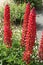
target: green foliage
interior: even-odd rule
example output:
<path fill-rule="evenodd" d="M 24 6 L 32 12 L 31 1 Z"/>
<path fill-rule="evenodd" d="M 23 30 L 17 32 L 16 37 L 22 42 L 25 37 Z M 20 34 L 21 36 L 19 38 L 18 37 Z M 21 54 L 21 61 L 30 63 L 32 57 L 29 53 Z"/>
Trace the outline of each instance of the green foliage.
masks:
<path fill-rule="evenodd" d="M 0 7 L 0 19 L 3 19 L 3 11 L 4 13 L 3 9 L 4 11 L 3 7 Z"/>
<path fill-rule="evenodd" d="M 35 9 L 40 9 L 42 6 L 42 0 L 29 0 L 32 6 L 35 5 L 33 6 L 37 8 Z"/>
<path fill-rule="evenodd" d="M 25 3 L 23 4 L 18 5 L 13 3 L 10 4 L 11 14 L 11 21 L 13 21 L 18 22 L 15 20 L 19 20 L 20 23 L 23 19 L 23 17 L 25 9 L 26 4 Z"/>
<path fill-rule="evenodd" d="M 26 2 L 30 2 L 32 5 L 33 7 L 33 5 L 37 8 L 35 9 L 41 8 L 42 4 L 42 0 L 15 0 L 13 1 L 17 3 L 17 1 L 20 1 L 22 3 L 26 1 Z"/>

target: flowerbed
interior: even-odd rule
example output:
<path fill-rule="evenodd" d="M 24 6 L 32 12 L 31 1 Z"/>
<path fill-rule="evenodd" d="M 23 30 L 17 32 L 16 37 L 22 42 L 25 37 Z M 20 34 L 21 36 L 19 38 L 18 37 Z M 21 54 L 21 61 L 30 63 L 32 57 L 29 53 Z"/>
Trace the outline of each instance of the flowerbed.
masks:
<path fill-rule="evenodd" d="M 42 37 L 40 43 L 40 45 L 37 40 L 36 35 L 37 30 L 35 29 L 37 29 L 36 24 L 36 11 L 34 7 L 31 9 L 30 5 L 31 7 L 30 3 L 27 3 L 26 8 L 24 15 L 23 26 L 22 27 L 22 31 L 20 27 L 18 30 L 18 26 L 16 29 L 15 27 L 15 31 L 13 27 L 11 29 L 10 18 L 10 8 L 8 4 L 5 6 L 4 13 L 4 18 L 3 25 L 4 23 L 3 30 L 3 37 L 0 41 L 0 60 L 2 61 L 0 61 L 2 64 L 3 65 L 13 65 L 11 64 L 16 65 L 35 65 L 33 64 L 38 65 L 43 64 L 43 31 L 42 33 Z"/>

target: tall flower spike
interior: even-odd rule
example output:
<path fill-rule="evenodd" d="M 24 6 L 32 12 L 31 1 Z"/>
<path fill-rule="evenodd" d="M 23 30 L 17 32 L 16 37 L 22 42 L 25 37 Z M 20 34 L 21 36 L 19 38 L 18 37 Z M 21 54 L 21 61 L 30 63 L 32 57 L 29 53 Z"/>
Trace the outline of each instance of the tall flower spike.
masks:
<path fill-rule="evenodd" d="M 4 43 L 5 43 L 7 47 L 11 47 L 12 45 L 12 39 L 11 41 L 12 36 L 12 32 L 10 28 L 10 8 L 8 4 L 5 6 L 4 13 Z"/>
<path fill-rule="evenodd" d="M 27 3 L 26 8 L 24 15 L 23 27 L 22 28 L 22 34 L 21 45 L 24 46 L 26 33 L 27 31 L 28 19 L 30 12 L 30 3 Z"/>
<path fill-rule="evenodd" d="M 25 50 L 28 51 L 32 52 L 33 48 L 33 47 L 35 44 L 36 32 L 36 12 L 34 6 L 32 10 L 31 9 L 30 15 L 28 21 L 28 26 L 26 35 L 25 44 Z"/>
<path fill-rule="evenodd" d="M 38 55 L 40 60 L 43 60 L 43 30 L 42 32 L 42 38 L 41 38 L 38 50 Z"/>
<path fill-rule="evenodd" d="M 36 31 L 36 15 L 35 8 L 33 8 L 30 13 L 28 21 L 28 24 L 27 31 L 25 39 L 25 51 L 23 55 L 24 62 L 25 60 L 27 65 L 28 63 L 29 65 L 30 60 L 30 56 L 32 53 L 33 47 L 35 43 Z"/>

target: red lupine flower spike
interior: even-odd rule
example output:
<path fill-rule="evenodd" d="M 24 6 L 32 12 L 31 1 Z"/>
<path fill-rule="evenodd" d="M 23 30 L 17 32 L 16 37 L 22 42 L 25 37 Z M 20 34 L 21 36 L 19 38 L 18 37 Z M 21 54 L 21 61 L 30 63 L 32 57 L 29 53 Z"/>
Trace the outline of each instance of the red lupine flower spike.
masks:
<path fill-rule="evenodd" d="M 36 32 L 36 15 L 35 8 L 33 8 L 30 13 L 28 20 L 28 24 L 27 31 L 25 39 L 25 51 L 23 57 L 24 60 L 28 65 L 30 61 L 30 55 L 32 54 L 33 48 L 33 47 L 35 44 Z"/>
<path fill-rule="evenodd" d="M 38 55 L 40 60 L 43 60 L 43 30 L 42 32 L 42 38 L 41 38 L 38 50 Z"/>
<path fill-rule="evenodd" d="M 33 8 L 30 13 L 30 15 L 28 21 L 29 21 L 27 31 L 25 42 L 25 50 L 28 51 L 28 50 L 32 52 L 33 47 L 35 42 L 36 34 L 36 15 L 35 8 Z"/>
<path fill-rule="evenodd" d="M 22 34 L 21 45 L 24 46 L 26 33 L 27 29 L 28 22 L 28 18 L 30 13 L 30 3 L 27 3 L 25 12 L 24 17 L 23 25 L 22 30 Z"/>
<path fill-rule="evenodd" d="M 5 6 L 4 13 L 4 43 L 5 43 L 7 47 L 11 47 L 12 45 L 12 39 L 11 41 L 12 36 L 12 32 L 10 28 L 10 8 L 8 4 Z"/>

